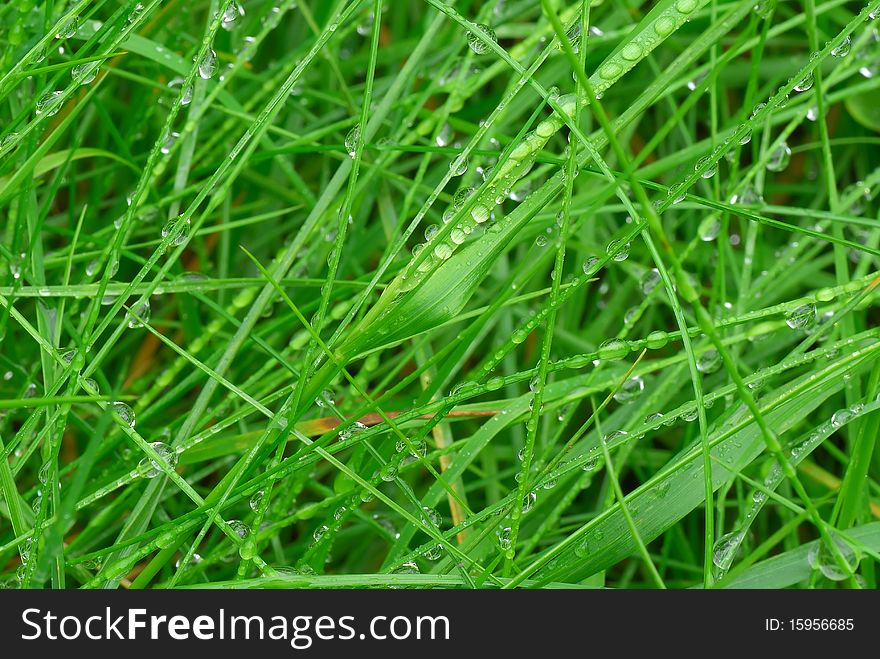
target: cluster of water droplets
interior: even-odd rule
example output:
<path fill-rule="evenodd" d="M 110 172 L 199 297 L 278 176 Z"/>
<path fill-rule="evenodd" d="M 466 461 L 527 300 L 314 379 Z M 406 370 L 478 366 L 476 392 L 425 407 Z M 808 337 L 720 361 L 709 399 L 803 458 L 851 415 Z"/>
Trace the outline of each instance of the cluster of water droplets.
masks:
<path fill-rule="evenodd" d="M 450 258 L 475 230 L 490 220 L 494 207 L 503 203 L 509 196 L 515 184 L 531 170 L 539 153 L 550 137 L 558 131 L 565 122 L 560 116 L 555 114 L 539 123 L 511 152 L 505 161 L 496 165 L 491 171 L 485 173 L 486 181 L 483 187 L 478 190 L 470 186 L 461 187 L 453 197 L 453 205 L 443 215 L 443 224 L 456 223 L 442 238 L 438 230 L 430 229 L 426 232 L 427 243 L 416 245 L 413 249 L 414 258 L 420 257 L 424 249 L 427 254 L 415 268 L 409 268 L 401 277 L 401 290 L 405 291 L 415 287 L 427 273 L 442 262 Z M 557 101 L 564 113 L 571 114 L 576 102 L 574 95 L 558 97 Z M 468 164 L 460 155 L 452 163 L 452 171 L 455 175 Z M 467 206 L 468 212 L 462 212 Z"/>

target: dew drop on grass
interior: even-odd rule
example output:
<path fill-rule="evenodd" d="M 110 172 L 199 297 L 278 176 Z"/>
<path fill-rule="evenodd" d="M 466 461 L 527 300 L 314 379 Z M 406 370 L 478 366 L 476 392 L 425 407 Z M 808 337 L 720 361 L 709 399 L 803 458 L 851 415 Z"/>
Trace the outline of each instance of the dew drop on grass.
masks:
<path fill-rule="evenodd" d="M 423 558 L 430 561 L 435 561 L 442 557 L 443 553 L 443 544 L 438 544 L 430 547 L 422 553 Z"/>
<path fill-rule="evenodd" d="M 582 470 L 588 472 L 595 470 L 599 464 L 599 460 L 597 456 L 592 456 L 585 461 L 582 466 Z"/>
<path fill-rule="evenodd" d="M 149 299 L 148 299 L 133 309 L 133 313 L 127 313 L 128 328 L 132 329 L 143 327 L 145 323 L 149 322 L 151 310 Z"/>
<path fill-rule="evenodd" d="M 644 380 L 639 376 L 633 376 L 626 380 L 622 385 L 619 390 L 615 393 L 613 397 L 617 402 L 624 403 L 628 402 L 638 397 L 644 389 Z"/>
<path fill-rule="evenodd" d="M 661 277 L 659 271 L 655 268 L 647 271 L 641 278 L 639 284 L 642 293 L 646 295 L 650 294 L 661 281 Z"/>
<path fill-rule="evenodd" d="M 441 260 L 445 260 L 451 257 L 453 250 L 451 246 L 444 242 L 442 242 L 435 246 L 434 250 L 434 254 L 437 259 Z M 457 230 L 454 229 L 452 233 L 453 233 Z"/>
<path fill-rule="evenodd" d="M 540 247 L 544 247 L 549 243 L 548 237 L 544 234 L 539 234 L 536 238 L 535 242 L 536 246 Z"/>
<path fill-rule="evenodd" d="M 697 369 L 701 372 L 707 374 L 713 373 L 719 369 L 721 365 L 721 357 L 716 349 L 712 348 L 707 350 L 697 357 L 696 363 Z"/>
<path fill-rule="evenodd" d="M 144 9 L 144 5 L 139 1 L 133 8 L 129 14 L 127 18 L 127 22 L 131 23 L 138 19 L 138 18 Z"/>
<path fill-rule="evenodd" d="M 657 412 L 650 414 L 645 418 L 644 425 L 654 427 L 658 427 L 662 424 L 664 419 L 664 415 L 660 412 Z"/>
<path fill-rule="evenodd" d="M 521 511 L 524 515 L 525 514 L 531 511 L 536 501 L 537 497 L 536 492 L 528 492 L 523 500 Z"/>
<path fill-rule="evenodd" d="M 214 76 L 217 70 L 217 59 L 216 52 L 210 47 L 198 63 L 198 75 L 204 80 L 209 80 Z"/>
<path fill-rule="evenodd" d="M 622 440 L 628 436 L 628 432 L 623 430 L 619 430 L 609 433 L 605 434 L 603 437 L 603 443 L 607 445 L 615 444 Z"/>
<path fill-rule="evenodd" d="M 73 37 L 78 28 L 79 18 L 76 14 L 61 26 L 56 34 L 56 39 L 65 39 Z"/>
<path fill-rule="evenodd" d="M 827 578 L 833 581 L 842 581 L 848 578 L 848 573 L 838 562 L 833 550 L 823 541 L 819 540 L 809 550 L 807 556 L 808 562 L 811 567 L 818 570 Z M 855 549 L 838 536 L 832 536 L 833 541 L 846 564 L 850 567 L 852 572 L 856 571 L 861 558 Z"/>
<path fill-rule="evenodd" d="M 440 130 L 435 137 L 435 142 L 439 147 L 443 147 L 448 146 L 451 140 L 452 136 L 452 128 L 448 123 L 444 123 Z"/>
<path fill-rule="evenodd" d="M 46 485 L 49 479 L 49 474 L 51 463 L 48 461 L 42 464 L 38 474 L 38 479 L 41 484 Z"/>
<path fill-rule="evenodd" d="M 716 215 L 710 215 L 701 222 L 698 228 L 698 235 L 700 239 L 705 242 L 711 242 L 717 238 L 721 229 L 721 221 Z"/>
<path fill-rule="evenodd" d="M 841 427 L 850 421 L 856 415 L 850 408 L 844 408 L 834 412 L 831 418 L 831 424 L 832 428 L 836 429 Z"/>
<path fill-rule="evenodd" d="M 501 550 L 505 551 L 511 548 L 511 527 L 504 527 L 497 532 L 498 543 Z"/>
<path fill-rule="evenodd" d="M 257 512 L 259 508 L 263 498 L 264 494 L 264 490 L 259 490 L 250 497 L 249 502 L 249 506 L 253 512 Z"/>
<path fill-rule="evenodd" d="M 74 82 L 78 83 L 80 85 L 86 85 L 92 82 L 96 78 L 98 71 L 98 66 L 95 62 L 90 62 L 75 66 L 71 70 L 71 76 Z"/>
<path fill-rule="evenodd" d="M 599 265 L 602 260 L 597 257 L 593 256 L 585 259 L 582 265 L 582 269 L 585 275 L 589 275 L 593 274 L 597 270 Z"/>
<path fill-rule="evenodd" d="M 181 106 L 186 106 L 190 104 L 192 100 L 193 91 L 191 86 L 182 87 L 180 102 Z M 177 77 L 168 82 L 167 86 L 169 89 L 173 89 L 184 84 L 184 79 L 180 77 Z"/>
<path fill-rule="evenodd" d="M 814 78 L 812 72 L 806 75 L 801 81 L 794 86 L 794 90 L 798 92 L 804 92 L 810 90 L 813 86 Z"/>
<path fill-rule="evenodd" d="M 181 216 L 166 223 L 161 232 L 161 236 L 164 240 L 170 236 L 174 235 L 169 244 L 171 246 L 178 246 L 183 244 L 187 241 L 189 233 L 190 220 Z"/>
<path fill-rule="evenodd" d="M 313 538 L 316 543 L 320 541 L 321 539 L 330 528 L 326 525 L 320 525 L 313 531 Z"/>
<path fill-rule="evenodd" d="M 464 155 L 460 155 L 450 162 L 449 167 L 450 171 L 453 176 L 461 176 L 466 173 L 468 167 L 468 163 L 467 159 Z"/>
<path fill-rule="evenodd" d="M 163 461 L 172 469 L 177 465 L 178 455 L 176 451 L 163 442 L 153 442 L 150 445 Z M 144 458 L 139 464 L 139 469 L 144 470 L 144 478 L 153 478 L 163 473 L 163 469 L 158 461 L 148 458 Z"/>
<path fill-rule="evenodd" d="M 622 240 L 614 240 L 609 243 L 606 249 L 606 251 L 614 261 L 619 262 L 625 261 L 629 257 L 630 244 Z"/>
<path fill-rule="evenodd" d="M 785 314 L 785 321 L 789 328 L 794 329 L 801 329 L 808 328 L 816 322 L 817 313 L 815 304 L 811 303 L 804 303 Z"/>
<path fill-rule="evenodd" d="M 744 531 L 736 531 L 723 535 L 718 539 L 713 547 L 713 553 L 712 557 L 714 565 L 720 570 L 725 572 L 730 569 L 736 554 L 744 535 Z"/>
<path fill-rule="evenodd" d="M 123 401 L 115 401 L 112 405 L 113 410 L 130 428 L 134 428 L 136 423 L 135 414 L 131 407 Z"/>
<path fill-rule="evenodd" d="M 52 91 L 42 96 L 35 104 L 35 115 L 44 115 L 48 117 L 54 116 L 59 110 L 61 106 L 61 101 L 62 91 Z"/>
<path fill-rule="evenodd" d="M 399 566 L 391 571 L 392 574 L 421 574 L 417 564 L 413 561 L 408 561 Z"/>
<path fill-rule="evenodd" d="M 465 187 L 458 190 L 453 197 L 453 208 L 457 210 L 463 207 L 475 190 L 473 187 Z"/>
<path fill-rule="evenodd" d="M 335 394 L 328 389 L 324 389 L 318 397 L 315 402 L 320 408 L 327 408 L 332 407 L 335 403 Z"/>
<path fill-rule="evenodd" d="M 714 176 L 717 172 L 717 163 L 713 161 L 712 156 L 706 156 L 697 161 L 695 167 L 695 171 L 698 171 L 704 168 L 706 169 L 701 174 L 701 178 L 708 179 Z"/>
<path fill-rule="evenodd" d="M 231 529 L 235 535 L 242 539 L 247 538 L 250 534 L 250 528 L 243 522 L 239 520 L 228 520 L 228 524 Z"/>
<path fill-rule="evenodd" d="M 244 8 L 238 2 L 232 2 L 223 13 L 221 23 L 221 27 L 225 30 L 230 31 L 236 28 L 240 21 L 240 20 L 245 14 Z"/>
<path fill-rule="evenodd" d="M 830 54 L 835 57 L 845 57 L 851 52 L 852 42 L 851 36 L 848 35 L 838 46 L 831 50 Z"/>
<path fill-rule="evenodd" d="M 434 509 L 423 505 L 423 515 L 426 520 L 433 526 L 439 528 L 442 523 L 442 516 Z"/>
<path fill-rule="evenodd" d="M 160 152 L 166 156 L 171 150 L 179 137 L 179 133 L 172 131 L 168 135 L 163 142 L 160 148 Z"/>
<path fill-rule="evenodd" d="M 785 170 L 789 164 L 791 156 L 791 150 L 787 143 L 783 140 L 772 153 L 766 164 L 766 170 L 774 172 L 779 172 Z"/>
<path fill-rule="evenodd" d="M 597 357 L 602 360 L 612 361 L 621 359 L 629 353 L 629 346 L 624 340 L 617 338 L 613 338 L 605 341 L 599 346 L 597 353 Z"/>
<path fill-rule="evenodd" d="M 475 53 L 479 55 L 489 52 L 490 46 L 481 39 L 481 37 L 497 43 L 497 37 L 495 32 L 488 25 L 482 24 L 477 24 L 476 27 L 481 35 L 480 37 L 476 31 L 468 31 L 466 36 L 469 47 Z"/>
<path fill-rule="evenodd" d="M 355 125 L 348 133 L 345 138 L 344 144 L 346 151 L 351 158 L 354 158 L 356 154 L 356 149 L 360 134 L 360 125 Z"/>
<path fill-rule="evenodd" d="M 388 463 L 382 467 L 379 474 L 382 480 L 388 482 L 394 481 L 398 475 L 398 468 L 396 464 L 392 463 Z"/>

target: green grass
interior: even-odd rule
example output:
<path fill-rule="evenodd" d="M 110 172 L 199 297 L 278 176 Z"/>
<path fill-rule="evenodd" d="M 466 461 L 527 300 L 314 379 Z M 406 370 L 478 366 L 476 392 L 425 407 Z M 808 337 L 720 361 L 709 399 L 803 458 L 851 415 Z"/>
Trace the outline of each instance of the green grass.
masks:
<path fill-rule="evenodd" d="M 877 327 L 880 158 L 880 3 L 670 0 L 653 3 L 308 1 L 236 2 L 25 2 L 0 9 L 0 173 L 0 584 L 13 588 L 334 587 L 876 588 L 880 543 L 880 458 L 875 451 L 880 417 L 880 331 Z"/>

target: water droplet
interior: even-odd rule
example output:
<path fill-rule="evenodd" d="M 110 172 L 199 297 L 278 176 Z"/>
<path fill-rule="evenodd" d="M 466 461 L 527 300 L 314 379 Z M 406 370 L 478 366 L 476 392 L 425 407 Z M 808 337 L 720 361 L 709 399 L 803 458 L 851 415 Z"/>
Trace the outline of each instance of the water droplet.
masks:
<path fill-rule="evenodd" d="M 423 552 L 422 556 L 427 560 L 431 561 L 435 561 L 439 559 L 443 554 L 443 544 L 438 544 L 428 548 L 428 549 Z"/>
<path fill-rule="evenodd" d="M 617 338 L 613 338 L 605 341 L 598 347 L 597 356 L 600 360 L 606 360 L 610 361 L 622 359 L 629 353 L 630 349 L 628 344 L 624 340 Z"/>
<path fill-rule="evenodd" d="M 315 542 L 319 542 L 324 535 L 330 528 L 326 525 L 320 525 L 313 531 L 313 538 Z"/>
<path fill-rule="evenodd" d="M 587 471 L 587 472 L 595 470 L 599 464 L 599 460 L 597 456 L 592 456 L 585 461 L 582 466 L 583 471 Z"/>
<path fill-rule="evenodd" d="M 712 348 L 704 352 L 697 358 L 696 363 L 697 369 L 701 372 L 707 374 L 715 372 L 720 368 L 722 360 L 720 355 L 716 349 Z"/>
<path fill-rule="evenodd" d="M 242 539 L 247 538 L 250 534 L 250 528 L 243 522 L 239 520 L 228 520 L 228 524 L 231 529 L 235 535 Z"/>
<path fill-rule="evenodd" d="M 392 574 L 419 574 L 420 572 L 417 564 L 412 561 L 408 561 L 399 566 L 391 571 Z"/>
<path fill-rule="evenodd" d="M 263 498 L 264 494 L 264 490 L 259 490 L 251 496 L 249 502 L 249 506 L 253 512 L 257 512 L 259 508 Z"/>
<path fill-rule="evenodd" d="M 649 415 L 645 418 L 644 425 L 654 427 L 658 427 L 663 423 L 664 419 L 664 415 L 660 412 L 656 412 Z"/>
<path fill-rule="evenodd" d="M 695 171 L 699 171 L 704 168 L 706 169 L 701 173 L 701 177 L 705 179 L 709 179 L 717 173 L 717 163 L 713 161 L 712 156 L 706 156 L 697 161 L 695 167 Z"/>
<path fill-rule="evenodd" d="M 776 148 L 772 153 L 766 164 L 766 170 L 774 172 L 780 172 L 787 168 L 791 157 L 791 149 L 784 140 Z"/>
<path fill-rule="evenodd" d="M 182 106 L 186 106 L 191 103 L 193 92 L 192 86 L 187 86 L 182 88 L 180 102 Z M 185 81 L 183 78 L 177 77 L 168 82 L 167 87 L 173 89 L 178 86 L 182 86 Z"/>
<path fill-rule="evenodd" d="M 332 407 L 335 403 L 335 396 L 333 392 L 327 389 L 324 389 L 315 401 L 318 407 L 325 408 Z"/>
<path fill-rule="evenodd" d="M 143 303 L 132 309 L 132 313 L 127 313 L 128 327 L 132 329 L 143 327 L 145 323 L 149 322 L 151 310 L 149 299 L 146 299 Z"/>
<path fill-rule="evenodd" d="M 56 34 L 56 39 L 66 39 L 74 36 L 78 28 L 79 17 L 76 14 L 61 26 Z"/>
<path fill-rule="evenodd" d="M 478 55 L 487 53 L 490 49 L 489 45 L 483 41 L 476 31 L 468 31 L 466 36 L 468 44 L 471 50 Z M 483 37 L 493 42 L 497 43 L 497 37 L 495 32 L 488 26 L 484 24 L 477 24 L 476 26 Z"/>
<path fill-rule="evenodd" d="M 630 244 L 622 240 L 614 240 L 609 243 L 606 249 L 607 254 L 609 254 L 614 261 L 619 262 L 625 261 L 629 257 Z"/>
<path fill-rule="evenodd" d="M 62 91 L 52 91 L 41 97 L 35 104 L 35 115 L 41 115 L 45 114 L 48 117 L 54 116 L 59 110 L 61 106 Z"/>
<path fill-rule="evenodd" d="M 144 9 L 144 5 L 139 1 L 133 8 L 126 19 L 130 23 L 136 21 Z"/>
<path fill-rule="evenodd" d="M 356 149 L 360 134 L 360 127 L 359 124 L 351 128 L 345 138 L 344 145 L 349 157 L 354 158 L 356 154 Z"/>
<path fill-rule="evenodd" d="M 173 470 L 177 464 L 178 460 L 178 455 L 175 450 L 163 442 L 153 442 L 150 445 L 162 460 Z M 139 470 L 144 470 L 144 478 L 154 478 L 164 472 L 159 462 L 149 458 L 144 458 L 139 464 Z"/>
<path fill-rule="evenodd" d="M 176 219 L 170 221 L 165 224 L 161 232 L 161 237 L 164 239 L 174 235 L 168 246 L 178 246 L 186 243 L 189 233 L 190 220 L 181 216 Z"/>
<path fill-rule="evenodd" d="M 628 432 L 623 430 L 619 430 L 609 433 L 605 434 L 603 438 L 603 444 L 609 445 L 619 443 L 624 440 L 628 436 Z"/>
<path fill-rule="evenodd" d="M 198 65 L 198 75 L 204 80 L 209 80 L 214 76 L 217 70 L 217 59 L 216 52 L 211 48 L 209 48 L 204 55 Z"/>
<path fill-rule="evenodd" d="M 598 268 L 601 261 L 598 257 L 593 256 L 589 257 L 583 262 L 582 267 L 584 274 L 589 275 L 593 274 Z"/>
<path fill-rule="evenodd" d="M 500 548 L 505 551 L 511 548 L 511 527 L 504 527 L 497 532 L 498 543 Z"/>
<path fill-rule="evenodd" d="M 663 347 L 668 343 L 669 337 L 667 332 L 660 330 L 650 332 L 646 338 L 646 346 L 650 349 L 658 349 Z"/>
<path fill-rule="evenodd" d="M 240 20 L 245 14 L 244 8 L 236 2 L 232 2 L 227 8 L 223 14 L 221 22 L 221 27 L 225 30 L 230 31 L 236 28 Z"/>
<path fill-rule="evenodd" d="M 811 72 L 806 75 L 801 81 L 794 86 L 794 91 L 800 92 L 804 92 L 809 90 L 812 88 L 814 80 L 813 73 Z"/>
<path fill-rule="evenodd" d="M 521 512 L 524 514 L 528 513 L 533 507 L 536 501 L 537 497 L 536 492 L 528 492 L 524 498 L 522 504 Z"/>
<path fill-rule="evenodd" d="M 855 415 L 851 409 L 843 408 L 834 413 L 831 418 L 831 426 L 836 429 L 839 428 L 849 422 Z"/>
<path fill-rule="evenodd" d="M 112 405 L 113 410 L 129 427 L 134 428 L 136 423 L 135 414 L 131 407 L 123 401 L 115 401 Z"/>
<path fill-rule="evenodd" d="M 721 221 L 716 215 L 710 215 L 701 222 L 698 228 L 698 235 L 701 240 L 705 242 L 711 242 L 717 238 L 721 229 Z"/>
<path fill-rule="evenodd" d="M 453 208 L 457 210 L 463 207 L 475 190 L 473 187 L 465 187 L 458 190 L 453 197 Z"/>
<path fill-rule="evenodd" d="M 785 318 L 786 324 L 792 329 L 801 329 L 808 328 L 816 323 L 816 306 L 812 303 L 805 303 L 786 313 Z"/>
<path fill-rule="evenodd" d="M 443 147 L 448 146 L 451 140 L 452 136 L 452 128 L 448 123 L 444 123 L 440 130 L 437 134 L 435 138 L 435 142 L 438 146 Z"/>
<path fill-rule="evenodd" d="M 396 464 L 390 463 L 385 464 L 380 471 L 380 476 L 383 481 L 389 482 L 393 481 L 397 478 L 398 472 L 398 468 Z"/>
<path fill-rule="evenodd" d="M 731 566 L 744 535 L 744 531 L 736 531 L 721 536 L 716 542 L 713 548 L 713 564 L 720 570 L 726 572 Z"/>
<path fill-rule="evenodd" d="M 639 376 L 633 376 L 625 381 L 618 391 L 615 392 L 613 397 L 617 402 L 624 403 L 628 402 L 638 397 L 644 389 L 644 380 Z"/>
<path fill-rule="evenodd" d="M 360 422 L 356 422 L 347 428 L 339 432 L 338 435 L 339 439 L 343 441 L 347 440 L 363 431 L 367 429 L 367 426 Z"/>
<path fill-rule="evenodd" d="M 49 479 L 49 474 L 51 466 L 51 462 L 47 461 L 41 467 L 38 474 L 38 479 L 41 484 L 46 485 Z"/>
<path fill-rule="evenodd" d="M 852 41 L 851 36 L 848 35 L 839 45 L 831 50 L 830 54 L 835 57 L 846 57 L 850 53 L 852 45 Z"/>
<path fill-rule="evenodd" d="M 549 240 L 545 234 L 540 234 L 536 237 L 535 244 L 539 247 L 544 247 L 548 244 Z"/>
<path fill-rule="evenodd" d="M 641 278 L 639 284 L 642 293 L 646 295 L 650 294 L 661 281 L 661 277 L 659 271 L 655 268 L 647 271 Z"/>
<path fill-rule="evenodd" d="M 71 70 L 71 76 L 74 81 L 81 85 L 86 85 L 92 82 L 96 78 L 99 68 L 96 62 L 90 62 L 74 66 Z"/>
<path fill-rule="evenodd" d="M 451 162 L 449 167 L 450 171 L 453 176 L 461 176 L 466 172 L 468 167 L 468 163 L 467 159 L 464 155 L 460 155 Z"/>
<path fill-rule="evenodd" d="M 178 138 L 180 134 L 177 132 L 171 131 L 168 135 L 163 142 L 160 148 L 160 153 L 167 155 L 172 149 Z"/>
<path fill-rule="evenodd" d="M 423 506 L 423 516 L 429 523 L 435 527 L 439 528 L 442 523 L 442 516 L 436 510 L 426 506 Z"/>
<path fill-rule="evenodd" d="M 846 570 L 839 565 L 832 549 L 820 540 L 810 548 L 807 556 L 808 562 L 813 569 L 817 569 L 827 578 L 834 581 L 843 581 L 849 576 Z M 853 573 L 859 565 L 860 557 L 856 550 L 836 534 L 832 539 L 843 559 Z"/>

